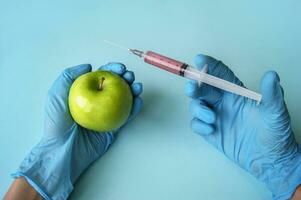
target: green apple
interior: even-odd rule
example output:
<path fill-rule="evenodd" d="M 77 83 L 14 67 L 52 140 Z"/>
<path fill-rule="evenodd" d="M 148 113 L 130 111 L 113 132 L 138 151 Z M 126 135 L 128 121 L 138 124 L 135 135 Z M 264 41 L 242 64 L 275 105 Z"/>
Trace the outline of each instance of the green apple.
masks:
<path fill-rule="evenodd" d="M 70 112 L 74 120 L 83 127 L 88 129 L 100 132 L 112 131 L 120 127 L 125 123 L 129 116 L 132 108 L 133 98 L 131 90 L 126 81 L 119 76 L 111 72 L 105 71 L 97 71 L 84 74 L 77 78 L 72 85 L 69 92 L 69 97 L 68 99 Z"/>

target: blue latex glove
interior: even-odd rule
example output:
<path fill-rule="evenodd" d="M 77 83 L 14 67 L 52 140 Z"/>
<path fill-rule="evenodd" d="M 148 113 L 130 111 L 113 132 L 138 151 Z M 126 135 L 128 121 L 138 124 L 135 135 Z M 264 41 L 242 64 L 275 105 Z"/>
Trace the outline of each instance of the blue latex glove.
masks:
<path fill-rule="evenodd" d="M 295 139 L 290 122 L 290 118 L 284 101 L 283 90 L 279 82 L 279 78 L 276 72 L 269 71 L 263 77 L 261 83 L 262 100 L 261 104 L 257 106 L 255 101 L 203 84 L 199 88 L 197 83 L 193 81 L 188 82 L 186 86 L 186 94 L 192 98 L 190 108 L 193 118 L 191 122 L 191 127 L 193 131 L 199 134 L 227 157 L 260 180 L 265 182 L 266 186 L 271 190 L 274 199 L 287 199 L 291 197 L 297 187 L 301 182 L 301 159 L 300 148 Z M 195 60 L 197 66 L 200 70 L 206 63 L 208 66 L 208 73 L 239 85 L 243 85 L 242 83 L 227 66 L 211 57 L 202 55 L 198 55 Z"/>
<path fill-rule="evenodd" d="M 22 163 L 17 173 L 13 174 L 14 178 L 22 176 L 46 199 L 66 199 L 72 190 L 75 182 L 85 169 L 92 163 L 107 151 L 108 148 L 113 141 L 116 131 L 104 133 L 100 133 L 83 128 L 76 124 L 69 113 L 68 102 L 68 98 L 69 90 L 74 80 L 81 75 L 91 71 L 91 65 L 86 64 L 65 69 L 54 83 L 48 93 L 45 110 L 45 122 L 44 133 L 42 139 L 32 150 Z M 142 100 L 139 96 L 142 91 L 142 83 L 134 83 L 134 73 L 126 70 L 125 65 L 118 63 L 110 63 L 99 68 L 101 70 L 111 71 L 123 77 L 131 87 L 134 98 L 132 111 L 129 120 L 137 115 L 142 106 Z"/>

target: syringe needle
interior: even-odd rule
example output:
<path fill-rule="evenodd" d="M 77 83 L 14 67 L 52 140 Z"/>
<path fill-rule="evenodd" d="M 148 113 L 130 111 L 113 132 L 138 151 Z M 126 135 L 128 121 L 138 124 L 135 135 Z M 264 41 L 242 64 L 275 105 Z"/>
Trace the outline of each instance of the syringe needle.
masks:
<path fill-rule="evenodd" d="M 125 50 L 130 51 L 130 49 L 121 45 L 107 40 L 103 40 L 104 42 L 111 45 Z"/>
<path fill-rule="evenodd" d="M 145 53 L 144 52 L 136 49 L 131 49 L 115 43 L 107 40 L 104 40 L 104 42 L 116 47 L 129 51 L 135 55 L 140 56 L 138 57 L 143 57 L 141 56 Z"/>

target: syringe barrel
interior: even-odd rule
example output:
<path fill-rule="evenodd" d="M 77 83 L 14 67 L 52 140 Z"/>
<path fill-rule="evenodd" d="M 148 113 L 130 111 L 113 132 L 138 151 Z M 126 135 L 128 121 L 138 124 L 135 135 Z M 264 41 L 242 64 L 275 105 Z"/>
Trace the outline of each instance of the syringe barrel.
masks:
<path fill-rule="evenodd" d="M 153 65 L 159 68 L 170 72 L 181 76 L 184 76 L 184 72 L 187 67 L 187 64 L 184 63 L 167 57 L 151 51 L 147 51 L 143 56 L 146 63 Z"/>

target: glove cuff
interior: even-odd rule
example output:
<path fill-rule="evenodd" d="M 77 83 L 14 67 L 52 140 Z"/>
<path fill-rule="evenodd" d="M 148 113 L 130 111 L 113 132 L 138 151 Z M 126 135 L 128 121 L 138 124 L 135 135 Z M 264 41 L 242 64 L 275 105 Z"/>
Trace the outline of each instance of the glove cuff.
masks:
<path fill-rule="evenodd" d="M 45 139 L 35 146 L 27 157 L 23 161 L 20 166 L 18 171 L 12 175 L 15 178 L 23 176 L 43 198 L 56 200 L 57 199 L 62 200 L 67 198 L 73 189 L 73 185 L 82 172 L 108 149 L 114 138 L 114 136 L 110 133 L 102 133 L 102 136 L 97 134 L 86 135 L 90 133 L 79 133 L 77 127 L 73 127 L 61 137 L 57 137 L 52 139 Z M 100 144 L 99 148 L 94 148 L 94 142 L 96 146 Z"/>
<path fill-rule="evenodd" d="M 269 189 L 272 191 L 273 195 L 273 199 L 278 200 L 286 199 L 290 199 L 294 193 L 296 189 L 301 183 L 301 150 L 300 145 L 298 145 L 297 150 L 295 157 L 286 163 L 284 163 L 282 167 L 281 167 L 273 173 L 271 177 L 272 177 L 268 182 L 267 184 Z"/>
<path fill-rule="evenodd" d="M 62 199 L 67 199 L 67 198 L 73 189 L 73 185 L 71 179 L 71 165 L 72 141 L 67 137 L 65 138 L 53 139 L 42 141 L 34 147 L 21 164 L 17 172 L 12 174 L 12 177 L 17 178 L 23 176 L 28 182 L 43 198 L 51 200 Z"/>
<path fill-rule="evenodd" d="M 22 177 L 24 177 L 29 184 L 44 198 L 42 199 L 48 200 L 52 200 L 49 195 L 44 191 L 46 191 L 45 188 L 38 183 L 35 182 L 32 178 L 25 174 L 21 172 L 18 172 L 11 174 L 12 177 L 16 179 Z"/>

